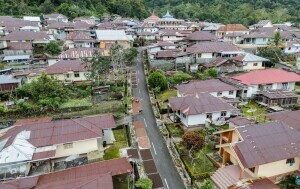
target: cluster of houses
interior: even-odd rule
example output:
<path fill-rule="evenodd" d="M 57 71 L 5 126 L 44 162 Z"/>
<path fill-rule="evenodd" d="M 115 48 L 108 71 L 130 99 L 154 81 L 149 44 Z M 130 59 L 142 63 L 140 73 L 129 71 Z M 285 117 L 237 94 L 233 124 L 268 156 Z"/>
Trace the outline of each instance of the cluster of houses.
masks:
<path fill-rule="evenodd" d="M 92 58 L 95 51 L 102 56 L 109 56 L 109 50 L 115 42 L 126 48 L 132 47 L 135 41 L 141 45 L 147 45 L 147 54 L 150 67 L 174 70 L 182 68 L 189 72 L 196 72 L 200 69 L 216 68 L 222 77 L 207 80 L 195 81 L 177 85 L 177 97 L 168 98 L 168 115 L 173 122 L 181 122 L 187 129 L 211 124 L 222 125 L 228 121 L 229 129 L 216 132 L 220 137 L 220 144 L 216 146 L 222 159 L 222 166 L 210 177 L 219 188 L 243 189 L 261 186 L 266 189 L 277 188 L 275 184 L 285 175 L 300 169 L 300 111 L 286 110 L 298 103 L 298 95 L 294 93 L 296 83 L 300 82 L 299 72 L 279 68 L 265 69 L 265 63 L 271 61 L 254 53 L 258 47 L 267 47 L 273 40 L 275 32 L 280 32 L 283 43 L 282 49 L 284 54 L 290 54 L 296 57 L 296 67 L 300 68 L 300 29 L 293 27 L 289 23 L 273 24 L 267 20 L 262 20 L 248 28 L 240 24 L 196 23 L 174 18 L 168 11 L 161 19 L 152 12 L 151 16 L 142 21 L 122 17 L 84 18 L 76 18 L 70 21 L 67 17 L 61 14 L 52 14 L 41 17 L 25 16 L 21 19 L 8 16 L 0 16 L 0 59 L 6 68 L 0 71 L 0 91 L 11 91 L 24 84 L 31 82 L 43 73 L 53 76 L 66 84 L 89 81 L 87 77 L 89 71 L 83 63 L 82 58 Z M 105 145 L 115 141 L 112 130 L 116 125 L 112 115 L 105 115 L 64 120 L 54 120 L 50 118 L 27 119 L 18 121 L 9 129 L 0 131 L 0 179 L 5 180 L 18 177 L 31 176 L 24 178 L 0 183 L 1 188 L 65 188 L 100 185 L 108 189 L 112 188 L 112 176 L 131 172 L 132 168 L 126 158 L 96 162 L 103 157 Z M 241 116 L 239 107 L 246 104 L 249 99 L 277 113 L 267 114 L 268 122 L 261 124 Z M 139 148 L 149 151 L 151 146 L 145 130 L 139 123 L 135 127 Z M 59 55 L 39 54 L 40 48 L 55 40 L 64 48 Z M 148 166 L 152 168 L 154 163 L 151 156 Z M 243 72 L 238 75 L 223 75 L 234 72 Z M 81 173 L 92 172 L 95 174 L 81 175 Z M 35 173 L 48 173 L 36 177 Z"/>

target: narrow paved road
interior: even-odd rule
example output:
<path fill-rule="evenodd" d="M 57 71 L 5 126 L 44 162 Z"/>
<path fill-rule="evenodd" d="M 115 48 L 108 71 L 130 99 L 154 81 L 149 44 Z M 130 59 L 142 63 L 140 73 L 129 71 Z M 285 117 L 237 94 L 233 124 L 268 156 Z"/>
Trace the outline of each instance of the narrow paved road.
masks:
<path fill-rule="evenodd" d="M 182 180 L 179 175 L 172 160 L 168 150 L 165 142 L 161 135 L 159 130 L 156 124 L 156 119 L 152 110 L 151 104 L 149 96 L 148 89 L 146 85 L 146 80 L 144 72 L 144 67 L 142 61 L 142 52 L 139 48 L 139 52 L 137 64 L 137 71 L 138 87 L 133 90 L 133 96 L 141 98 L 141 106 L 143 110 L 141 114 L 135 117 L 135 119 L 138 119 L 144 122 L 151 145 L 152 146 L 151 151 L 154 160 L 158 171 L 160 175 L 166 189 L 184 189 L 185 187 Z"/>

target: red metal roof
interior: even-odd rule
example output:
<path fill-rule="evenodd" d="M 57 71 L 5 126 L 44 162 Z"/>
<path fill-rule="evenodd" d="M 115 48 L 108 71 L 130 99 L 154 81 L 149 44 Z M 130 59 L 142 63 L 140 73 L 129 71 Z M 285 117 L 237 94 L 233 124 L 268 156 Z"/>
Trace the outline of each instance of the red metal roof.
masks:
<path fill-rule="evenodd" d="M 13 126 L 20 126 L 28 124 L 41 123 L 49 122 L 52 121 L 52 117 L 43 117 L 41 118 L 33 118 L 23 119 L 17 120 Z"/>
<path fill-rule="evenodd" d="M 25 130 L 30 132 L 30 136 L 28 142 L 37 147 L 49 146 L 57 144 L 60 144 L 82 140 L 97 138 L 103 136 L 102 129 L 112 128 L 115 127 L 115 123 L 114 119 L 112 115 L 105 115 L 101 116 L 88 117 L 75 119 L 70 119 L 53 121 L 49 122 L 35 123 L 28 124 L 17 127 L 13 127 L 0 137 L 0 140 L 4 139 L 9 137 L 9 139 L 4 147 L 9 146 L 13 141 L 17 134 Z"/>
<path fill-rule="evenodd" d="M 131 165 L 126 158 L 119 158 L 106 161 L 103 161 L 82 166 L 72 168 L 52 173 L 34 177 L 29 177 L 21 179 L 18 179 L 4 183 L 0 186 L 15 186 L 15 189 L 26 189 L 30 188 L 41 189 L 72 189 L 76 188 L 81 189 L 113 189 L 113 185 L 112 176 L 128 173 L 132 171 Z"/>
<path fill-rule="evenodd" d="M 231 78 L 239 81 L 242 83 L 247 85 L 252 84 L 257 84 L 255 85 L 262 84 L 282 83 L 287 82 L 300 82 L 300 75 L 297 74 L 292 72 L 288 72 L 281 69 L 268 69 L 264 70 L 261 70 L 253 71 L 243 74 L 236 76 L 231 77 Z"/>
<path fill-rule="evenodd" d="M 50 158 L 55 157 L 56 150 L 49 150 L 51 151 L 38 152 L 33 154 L 32 160 L 39 160 L 46 159 Z"/>

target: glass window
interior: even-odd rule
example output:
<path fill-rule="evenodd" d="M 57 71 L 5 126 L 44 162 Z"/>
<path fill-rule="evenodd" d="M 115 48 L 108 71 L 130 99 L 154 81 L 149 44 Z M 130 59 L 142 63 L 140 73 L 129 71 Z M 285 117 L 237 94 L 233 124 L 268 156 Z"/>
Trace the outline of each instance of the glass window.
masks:
<path fill-rule="evenodd" d="M 222 117 L 225 117 L 226 115 L 226 111 L 222 111 L 221 114 Z"/>
<path fill-rule="evenodd" d="M 258 66 L 258 63 L 254 63 L 253 66 Z"/>
<path fill-rule="evenodd" d="M 71 143 L 65 143 L 67 144 L 63 144 L 64 149 L 68 149 L 73 148 L 73 144 Z"/>
<path fill-rule="evenodd" d="M 218 96 L 222 96 L 222 92 L 218 92 L 217 95 Z"/>
<path fill-rule="evenodd" d="M 209 118 L 212 118 L 212 114 L 210 113 L 205 114 L 208 115 L 205 117 Z"/>
<path fill-rule="evenodd" d="M 75 74 L 74 72 L 74 77 L 80 77 L 80 75 L 77 71 Z"/>
<path fill-rule="evenodd" d="M 234 91 L 229 91 L 229 95 L 233 95 L 234 93 Z"/>

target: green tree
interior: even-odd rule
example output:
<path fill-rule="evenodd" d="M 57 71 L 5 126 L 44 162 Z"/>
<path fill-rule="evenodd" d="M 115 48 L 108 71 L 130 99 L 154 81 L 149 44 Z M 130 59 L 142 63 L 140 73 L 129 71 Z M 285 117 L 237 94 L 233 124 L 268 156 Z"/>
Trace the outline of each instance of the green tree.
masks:
<path fill-rule="evenodd" d="M 280 55 L 281 54 L 281 50 L 277 48 L 269 47 L 260 47 L 256 50 L 258 51 L 258 56 L 259 56 L 269 59 L 272 64 L 275 64 L 280 62 L 280 60 L 278 54 Z"/>
<path fill-rule="evenodd" d="M 110 68 L 110 64 L 109 60 L 105 57 L 101 56 L 99 52 L 98 51 L 94 51 L 91 59 L 85 58 L 82 59 L 84 65 L 90 72 L 86 74 L 86 77 L 90 80 L 92 80 L 97 81 L 98 85 L 102 76 L 104 76 L 109 73 Z"/>
<path fill-rule="evenodd" d="M 211 181 L 212 180 L 207 179 L 206 178 L 202 184 L 201 189 L 212 189 L 213 187 Z"/>
<path fill-rule="evenodd" d="M 44 50 L 51 55 L 56 55 L 60 54 L 61 50 L 61 49 L 57 42 L 53 41 L 49 42 L 45 47 Z"/>
<path fill-rule="evenodd" d="M 40 77 L 34 80 L 30 83 L 28 83 L 16 89 L 16 92 L 18 96 L 28 97 L 38 104 L 42 107 L 48 108 L 55 109 L 62 103 L 66 101 L 67 101 L 68 97 L 69 91 L 65 88 L 63 83 L 52 77 L 48 76 L 44 73 L 42 73 Z"/>
<path fill-rule="evenodd" d="M 135 184 L 136 187 L 140 189 L 152 189 L 153 184 L 151 179 L 150 179 L 146 177 L 147 178 L 140 178 Z"/>
<path fill-rule="evenodd" d="M 40 9 L 42 13 L 47 14 L 49 14 L 53 12 L 55 8 L 54 4 L 50 1 L 52 0 L 46 0 L 40 5 L 39 9 Z"/>
<path fill-rule="evenodd" d="M 160 91 L 162 91 L 166 89 L 167 89 L 167 80 L 163 72 L 159 70 L 158 70 L 154 72 L 149 75 L 148 82 L 150 86 L 150 87 L 154 89 L 154 88 L 159 87 Z"/>
<path fill-rule="evenodd" d="M 204 139 L 202 135 L 203 134 L 192 132 L 186 132 L 182 137 L 182 143 L 184 147 L 185 145 L 185 148 L 189 150 L 191 149 L 195 150 L 199 150 L 203 147 L 204 143 Z"/>
<path fill-rule="evenodd" d="M 179 72 L 177 73 L 169 79 L 169 82 L 173 84 L 178 84 L 184 81 L 186 81 L 192 78 L 192 76 L 186 73 L 182 72 Z"/>
<path fill-rule="evenodd" d="M 278 48 L 281 42 L 281 37 L 280 32 L 275 32 L 273 40 L 273 43 L 276 48 Z"/>
<path fill-rule="evenodd" d="M 206 69 L 207 74 L 211 77 L 217 77 L 218 76 L 218 72 L 216 68 L 211 68 L 207 70 Z"/>
<path fill-rule="evenodd" d="M 124 56 L 126 64 L 127 65 L 132 65 L 133 62 L 136 58 L 138 54 L 138 52 L 137 48 L 133 48 L 135 47 L 131 48 L 128 48 L 124 50 Z"/>

